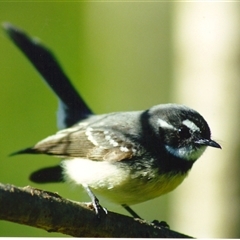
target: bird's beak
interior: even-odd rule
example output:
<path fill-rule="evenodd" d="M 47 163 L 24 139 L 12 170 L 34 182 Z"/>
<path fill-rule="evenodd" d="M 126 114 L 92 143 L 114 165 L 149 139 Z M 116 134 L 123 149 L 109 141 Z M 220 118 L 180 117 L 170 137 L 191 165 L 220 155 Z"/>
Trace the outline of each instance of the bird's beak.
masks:
<path fill-rule="evenodd" d="M 195 143 L 201 145 L 208 146 L 216 148 L 220 148 L 221 150 L 221 146 L 216 142 L 210 139 L 199 139 L 195 141 Z"/>

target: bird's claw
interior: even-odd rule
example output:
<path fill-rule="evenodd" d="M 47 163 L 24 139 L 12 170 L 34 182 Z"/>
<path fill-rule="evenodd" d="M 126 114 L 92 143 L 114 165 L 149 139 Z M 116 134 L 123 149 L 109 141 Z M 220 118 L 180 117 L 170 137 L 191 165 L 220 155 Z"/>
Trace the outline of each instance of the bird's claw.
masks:
<path fill-rule="evenodd" d="M 153 220 L 151 223 L 155 226 L 162 228 L 165 228 L 170 229 L 170 226 L 166 223 L 168 222 L 163 221 Z"/>
<path fill-rule="evenodd" d="M 108 213 L 107 209 L 101 206 L 98 199 L 96 197 L 92 203 L 93 207 L 98 218 L 101 218 L 103 212 L 106 216 Z"/>

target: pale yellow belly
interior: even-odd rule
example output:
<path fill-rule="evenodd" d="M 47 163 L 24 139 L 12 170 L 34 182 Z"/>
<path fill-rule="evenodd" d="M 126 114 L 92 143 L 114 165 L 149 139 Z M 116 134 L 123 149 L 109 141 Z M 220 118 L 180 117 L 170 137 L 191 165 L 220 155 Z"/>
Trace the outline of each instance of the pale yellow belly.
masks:
<path fill-rule="evenodd" d="M 160 196 L 169 192 L 173 190 L 182 183 L 187 174 L 177 174 L 179 175 L 171 176 L 165 175 L 157 177 L 148 181 L 146 181 L 139 179 L 129 179 L 125 181 L 121 184 L 109 189 L 103 189 L 99 188 L 95 189 L 92 188 L 93 191 L 107 198 L 113 202 L 120 204 L 124 204 L 131 205 L 143 202 Z"/>
<path fill-rule="evenodd" d="M 73 184 L 89 186 L 97 196 L 99 194 L 115 203 L 131 205 L 139 203 L 158 197 L 175 189 L 183 181 L 187 174 L 178 174 L 174 176 L 169 174 L 159 175 L 158 170 L 151 168 L 132 171 L 132 168 L 126 165 L 126 167 L 122 167 L 106 162 L 100 162 L 77 158 L 75 159 L 63 161 L 63 164 L 65 179 Z"/>

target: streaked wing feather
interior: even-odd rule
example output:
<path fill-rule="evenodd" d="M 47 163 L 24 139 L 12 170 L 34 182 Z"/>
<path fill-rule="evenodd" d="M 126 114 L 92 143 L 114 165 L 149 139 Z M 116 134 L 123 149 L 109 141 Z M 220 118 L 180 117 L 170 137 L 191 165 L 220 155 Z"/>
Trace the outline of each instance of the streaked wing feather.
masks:
<path fill-rule="evenodd" d="M 69 128 L 47 138 L 36 144 L 33 148 L 37 153 L 40 153 L 62 157 L 74 158 L 78 157 L 101 161 L 119 161 L 132 158 L 135 153 L 135 148 L 131 144 L 124 141 L 126 139 L 122 139 L 113 132 L 112 131 L 110 136 L 108 131 L 104 129 L 95 129 L 89 128 L 85 129 Z"/>

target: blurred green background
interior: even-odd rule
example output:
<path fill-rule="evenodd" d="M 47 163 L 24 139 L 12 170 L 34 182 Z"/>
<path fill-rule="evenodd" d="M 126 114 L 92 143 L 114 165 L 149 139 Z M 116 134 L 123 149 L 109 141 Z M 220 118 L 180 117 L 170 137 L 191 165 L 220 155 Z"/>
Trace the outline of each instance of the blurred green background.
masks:
<path fill-rule="evenodd" d="M 105 113 L 113 111 L 122 111 L 146 109 L 157 104 L 176 101 L 189 105 L 191 101 L 179 100 L 176 96 L 177 89 L 176 84 L 177 78 L 174 66 L 177 62 L 175 48 L 176 15 L 177 9 L 181 7 L 181 3 L 159 2 L 39 2 L 0 2 L 0 22 L 8 21 L 20 27 L 30 35 L 40 38 L 44 44 L 52 50 L 75 86 L 95 113 Z M 10 153 L 33 144 L 51 134 L 57 130 L 56 123 L 57 99 L 48 87 L 44 84 L 35 70 L 22 54 L 1 31 L 0 36 L 0 55 L 1 73 L 0 104 L 1 108 L 0 129 L 0 182 L 23 186 L 29 185 L 50 191 L 57 192 L 64 197 L 80 201 L 90 201 L 84 192 L 72 188 L 65 184 L 57 184 L 39 185 L 29 182 L 28 177 L 31 172 L 39 168 L 56 164 L 60 159 L 44 156 L 24 156 L 8 157 Z M 171 213 L 170 198 L 174 195 L 170 194 L 132 207 L 139 215 L 148 220 L 158 219 L 166 221 L 171 225 L 172 229 L 199 237 L 206 235 L 192 231 L 178 228 L 176 223 L 170 224 L 174 217 Z M 8 222 L 0 221 L 0 237 L 59 237 L 64 235 L 49 232 Z M 127 214 L 121 207 L 105 203 L 105 207 L 112 211 Z M 223 237 L 240 236 L 237 232 L 227 235 L 221 232 L 209 236 Z M 222 139 L 222 135 L 215 130 L 215 135 L 218 139 Z M 202 82 L 197 79 L 196 84 Z M 190 216 L 195 212 L 188 212 Z"/>
<path fill-rule="evenodd" d="M 39 37 L 45 45 L 52 49 L 67 74 L 94 112 L 99 113 L 133 110 L 149 108 L 153 105 L 169 101 L 168 95 L 169 89 L 168 85 L 171 79 L 170 68 L 170 20 L 166 16 L 170 14 L 170 4 L 158 4 L 95 3 L 86 3 L 48 2 L 41 3 L 33 2 L 13 3 L 0 3 L 0 16 L 1 22 L 8 21 L 22 28 L 30 35 Z M 14 184 L 18 186 L 30 185 L 59 193 L 67 198 L 82 201 L 89 201 L 88 197 L 80 191 L 76 191 L 63 184 L 38 185 L 30 182 L 27 178 L 31 172 L 43 166 L 55 165 L 60 159 L 43 156 L 25 156 L 7 157 L 11 152 L 24 148 L 57 131 L 56 122 L 57 100 L 48 87 L 44 84 L 35 70 L 22 54 L 10 41 L 2 31 L 0 35 L 1 86 L 0 91 L 2 116 L 0 125 L 1 130 L 0 147 L 1 145 L 0 182 Z M 55 233 L 47 233 L 41 230 L 6 222 L 0 222 L 0 236 L 63 236 Z M 165 218 L 164 212 L 159 205 L 155 215 L 156 210 L 152 208 L 150 217 L 145 209 L 153 205 L 148 203 L 145 207 L 138 205 L 135 209 L 143 216 L 150 219 Z M 120 206 L 110 206 L 108 209 L 127 214 Z M 163 198 L 157 201 L 164 202 Z M 162 208 L 166 208 L 165 202 Z"/>

